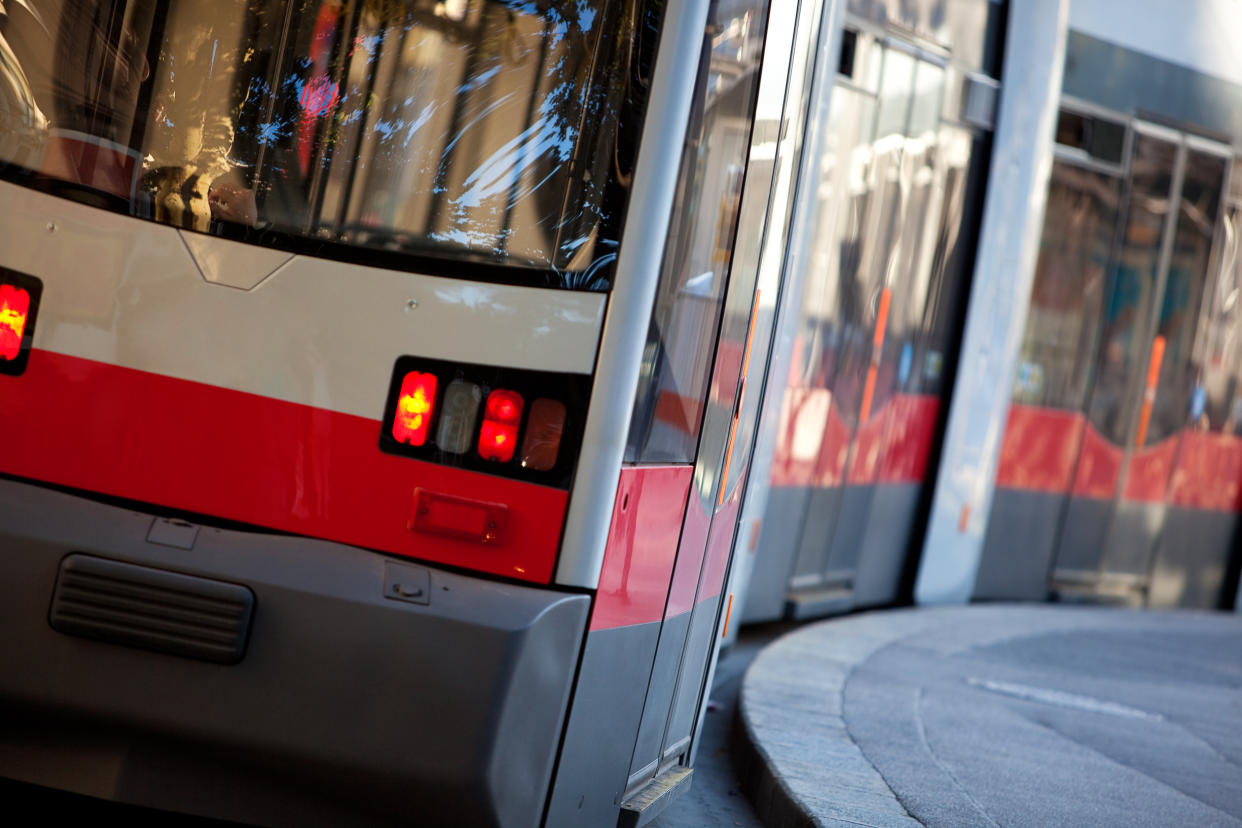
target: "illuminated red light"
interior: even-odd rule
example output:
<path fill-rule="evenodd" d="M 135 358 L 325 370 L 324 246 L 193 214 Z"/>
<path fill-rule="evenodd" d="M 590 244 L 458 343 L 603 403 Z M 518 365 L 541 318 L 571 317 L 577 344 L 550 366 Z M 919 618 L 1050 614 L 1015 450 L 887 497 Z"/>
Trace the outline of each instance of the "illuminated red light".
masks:
<path fill-rule="evenodd" d="M 403 379 L 392 428 L 392 436 L 397 442 L 420 447 L 425 444 L 429 427 L 434 410 L 437 379 L 435 375 L 429 373 L 409 372 Z"/>
<path fill-rule="evenodd" d="M 506 462 L 512 460 L 516 450 L 518 428 L 524 404 L 522 397 L 514 391 L 499 389 L 491 392 L 487 398 L 478 446 L 478 454 L 482 459 Z"/>
<path fill-rule="evenodd" d="M 30 295 L 26 290 L 7 284 L 0 284 L 0 358 L 9 361 L 15 360 L 19 355 L 29 313 Z"/>
<path fill-rule="evenodd" d="M 522 397 L 515 392 L 506 390 L 496 390 L 491 392 L 488 397 L 485 418 L 506 424 L 517 425 L 524 405 Z"/>

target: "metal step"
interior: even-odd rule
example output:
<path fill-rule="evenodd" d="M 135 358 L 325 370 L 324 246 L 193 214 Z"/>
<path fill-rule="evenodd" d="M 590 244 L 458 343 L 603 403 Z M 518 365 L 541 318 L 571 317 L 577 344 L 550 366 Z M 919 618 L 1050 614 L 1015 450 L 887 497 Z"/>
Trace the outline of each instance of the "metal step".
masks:
<path fill-rule="evenodd" d="M 787 596 L 786 617 L 791 620 L 802 620 L 847 612 L 854 608 L 852 584 L 849 588 L 835 587 L 823 589 L 792 592 Z"/>
<path fill-rule="evenodd" d="M 645 787 L 623 803 L 618 821 L 618 828 L 639 828 L 649 823 L 665 810 L 670 803 L 683 793 L 689 790 L 693 769 L 688 767 L 676 766 L 657 776 Z"/>

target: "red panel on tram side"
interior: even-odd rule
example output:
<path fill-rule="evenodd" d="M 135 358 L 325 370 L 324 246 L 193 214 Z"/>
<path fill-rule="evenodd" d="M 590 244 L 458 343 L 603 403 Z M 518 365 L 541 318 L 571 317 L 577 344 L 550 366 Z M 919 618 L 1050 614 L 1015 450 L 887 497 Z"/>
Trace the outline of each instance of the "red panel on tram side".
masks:
<path fill-rule="evenodd" d="M 712 376 L 708 399 L 717 400 L 724 398 L 732 398 L 733 390 L 737 388 L 742 369 L 742 364 L 745 351 L 745 343 L 732 340 L 722 340 L 718 343 L 716 361 Z"/>
<path fill-rule="evenodd" d="M 1163 503 L 1168 492 L 1170 478 L 1178 447 L 1178 436 L 1176 434 L 1156 444 L 1135 450 L 1132 455 L 1123 489 L 1123 496 L 1125 500 L 1153 503 Z"/>
<path fill-rule="evenodd" d="M 1242 438 L 1226 434 L 1185 431 L 1170 485 L 1170 502 L 1176 506 L 1232 512 L 1242 510 Z"/>
<path fill-rule="evenodd" d="M 1035 406 L 1011 404 L 998 464 L 997 486 L 1060 493 L 1068 492 L 1083 435 L 1085 416 L 1079 412 Z"/>
<path fill-rule="evenodd" d="M 922 481 L 926 475 L 928 458 L 931 450 L 939 407 L 939 398 L 933 395 L 898 394 L 889 405 L 892 411 L 877 478 L 880 483 L 917 483 Z"/>
<path fill-rule="evenodd" d="M 0 428 L 13 437 L 0 454 L 0 472 L 176 509 L 540 583 L 551 581 L 568 497 L 563 490 L 383 453 L 375 445 L 381 422 L 256 395 L 35 349 L 21 378 L 0 377 Z M 409 530 L 414 491 L 420 487 L 428 492 L 509 507 L 503 539 L 494 544 Z M 80 400 L 91 400 L 89 410 L 82 410 Z"/>
<path fill-rule="evenodd" d="M 818 394 L 812 389 L 790 387 L 784 390 L 770 475 L 772 485 L 789 486 L 809 485 L 819 446 L 819 437 L 823 432 L 827 414 L 828 392 L 820 390 Z"/>
<path fill-rule="evenodd" d="M 687 502 L 684 524 L 678 550 L 678 555 L 670 586 L 668 603 L 664 613 L 665 618 L 675 617 L 693 608 L 707 543 L 711 517 L 705 510 L 705 505 L 699 496 L 692 492 Z"/>
<path fill-rule="evenodd" d="M 663 617 L 678 547 L 687 495 L 690 491 L 693 469 L 690 465 L 671 466 L 625 466 L 621 470 L 599 586 L 590 625 L 592 631 L 658 621 Z"/>
<path fill-rule="evenodd" d="M 869 420 L 859 426 L 854 436 L 854 450 L 851 456 L 847 482 L 852 485 L 875 484 L 883 450 L 884 438 L 894 410 L 891 401 L 878 410 L 872 412 Z"/>
<path fill-rule="evenodd" d="M 724 528 L 724 531 L 714 531 L 709 537 L 702 583 L 697 595 L 697 603 L 695 594 L 681 596 L 677 602 L 678 612 L 683 611 L 680 607 L 691 606 L 717 596 L 722 592 L 726 572 L 739 509 L 739 500 L 735 497 L 730 497 L 716 512 L 713 520 L 715 525 Z M 668 617 L 676 616 L 677 612 L 672 611 L 672 601 Z"/>
<path fill-rule="evenodd" d="M 1115 497 L 1123 456 L 1123 451 L 1100 434 L 1088 421 L 1084 426 L 1082 444 L 1072 492 L 1075 496 L 1108 499 Z"/>
<path fill-rule="evenodd" d="M 822 488 L 841 485 L 844 475 L 850 440 L 850 430 L 839 415 L 838 410 L 829 392 L 819 389 L 829 398 L 826 420 L 824 424 L 818 456 L 810 484 Z"/>

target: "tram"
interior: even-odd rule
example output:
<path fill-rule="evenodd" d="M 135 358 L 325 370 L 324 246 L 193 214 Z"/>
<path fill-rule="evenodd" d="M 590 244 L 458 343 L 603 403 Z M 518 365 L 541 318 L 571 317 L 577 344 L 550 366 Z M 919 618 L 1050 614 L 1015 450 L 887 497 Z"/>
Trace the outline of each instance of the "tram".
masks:
<path fill-rule="evenodd" d="M 0 651 L 0 778 L 160 809 L 260 824 L 645 825 L 689 782 L 718 649 L 740 623 L 898 602 L 1065 595 L 1192 603 L 1227 593 L 1239 469 L 1233 469 L 1238 183 L 1228 184 L 1240 137 L 1227 70 L 1161 66 L 1167 109 L 1091 86 L 1151 50 L 1106 40 L 1097 0 L 175 0 L 5 0 L 0 7 Z M 1191 546 L 1170 542 L 1185 530 L 1214 538 Z M 1183 591 L 1153 574 L 1180 567 Z"/>
<path fill-rule="evenodd" d="M 824 76 L 815 120 L 823 130 L 802 168 L 801 197 L 787 243 L 783 274 L 786 285 L 770 382 L 754 463 L 755 475 L 741 516 L 750 545 L 739 553 L 733 591 L 743 597 L 743 622 L 810 617 L 896 601 L 906 592 L 908 549 L 922 537 L 920 513 L 951 389 L 985 194 L 998 93 L 1004 6 L 995 3 L 913 4 L 904 11 L 881 3 L 848 3 L 842 25 L 840 59 Z"/>
<path fill-rule="evenodd" d="M 719 624 L 728 623 L 723 587 L 752 440 L 735 424 L 749 364 L 766 364 L 767 339 L 752 336 L 758 265 L 788 89 L 822 38 L 819 3 L 784 5 L 773 27 L 764 0 L 19 0 L 0 8 L 0 577 L 0 777 L 136 805 L 258 824 L 606 825 L 642 823 L 687 784 Z"/>
<path fill-rule="evenodd" d="M 976 598 L 1062 598 L 1167 607 L 1228 608 L 1236 602 L 1239 556 L 1236 544 L 1242 480 L 1242 421 L 1238 233 L 1242 143 L 1242 74 L 1231 56 L 1233 39 L 1242 35 L 1242 14 L 1231 4 L 1200 2 L 1185 19 L 1158 4 L 1147 4 L 1131 27 L 1115 32 L 1101 2 L 1072 2 L 1045 222 L 996 471 L 996 491 L 975 579 Z"/>
<path fill-rule="evenodd" d="M 817 117 L 828 133 L 803 166 L 802 202 L 788 237 L 770 383 L 761 416 L 731 585 L 744 623 L 810 617 L 896 603 L 960 603 L 972 600 L 1058 600 L 1225 609 L 1237 605 L 1239 488 L 1237 246 L 1242 84 L 1230 46 L 1242 35 L 1242 17 L 1233 4 L 1202 0 L 1185 15 L 1157 3 L 1144 4 L 1124 27 L 1104 0 L 1034 5 L 1010 2 L 916 20 L 879 4 L 847 3 L 840 63 Z M 1005 110 L 1028 108 L 1008 118 L 1024 128 L 1003 134 Z"/>

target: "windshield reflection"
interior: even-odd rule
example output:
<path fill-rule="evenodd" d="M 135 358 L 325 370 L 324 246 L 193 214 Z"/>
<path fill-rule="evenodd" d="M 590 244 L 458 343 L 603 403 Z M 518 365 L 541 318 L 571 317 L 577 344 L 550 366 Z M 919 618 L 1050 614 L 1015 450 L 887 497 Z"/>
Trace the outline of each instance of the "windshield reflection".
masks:
<path fill-rule="evenodd" d="M 0 85 L 17 91 L 0 112 L 0 170 L 34 173 L 46 190 L 191 230 L 255 239 L 288 236 L 417 255 L 444 256 L 551 271 L 543 278 L 554 286 L 604 290 L 609 286 L 643 96 L 631 94 L 654 47 L 655 4 L 636 0 L 177 0 L 27 0 L 6 5 L 0 19 Z M 23 114 L 9 101 L 26 100 Z"/>

